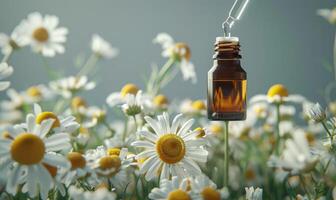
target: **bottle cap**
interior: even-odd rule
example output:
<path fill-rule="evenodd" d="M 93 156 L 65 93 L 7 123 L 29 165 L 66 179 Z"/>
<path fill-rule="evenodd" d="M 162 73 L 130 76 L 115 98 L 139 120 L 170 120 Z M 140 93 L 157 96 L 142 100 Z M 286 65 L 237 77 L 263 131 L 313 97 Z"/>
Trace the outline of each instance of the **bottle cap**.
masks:
<path fill-rule="evenodd" d="M 239 38 L 237 37 L 216 37 L 216 42 L 239 42 Z"/>

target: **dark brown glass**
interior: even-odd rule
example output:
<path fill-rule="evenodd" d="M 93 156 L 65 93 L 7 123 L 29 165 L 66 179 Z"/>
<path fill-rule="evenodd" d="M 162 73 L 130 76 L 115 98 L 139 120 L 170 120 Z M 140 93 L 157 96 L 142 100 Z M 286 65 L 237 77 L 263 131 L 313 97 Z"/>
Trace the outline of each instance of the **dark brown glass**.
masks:
<path fill-rule="evenodd" d="M 241 55 L 239 54 L 240 50 L 239 42 L 235 41 L 228 41 L 222 38 L 216 40 L 215 46 L 214 63 L 213 67 L 209 70 L 208 75 L 208 119 L 215 121 L 229 121 L 242 120 L 246 119 L 246 103 L 247 81 L 247 76 L 240 63 Z"/>

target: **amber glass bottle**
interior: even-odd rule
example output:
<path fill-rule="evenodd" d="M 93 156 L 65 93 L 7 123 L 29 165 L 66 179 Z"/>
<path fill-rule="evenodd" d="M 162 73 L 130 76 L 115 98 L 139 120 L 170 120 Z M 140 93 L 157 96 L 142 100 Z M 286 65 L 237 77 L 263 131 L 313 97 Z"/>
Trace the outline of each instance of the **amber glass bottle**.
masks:
<path fill-rule="evenodd" d="M 226 38 L 228 37 L 217 37 L 215 44 L 215 53 L 213 57 L 214 61 L 213 67 L 209 70 L 208 75 L 208 118 L 211 120 L 225 121 L 238 120 L 244 120 L 246 117 L 246 105 L 247 77 L 246 73 L 242 68 L 240 64 L 241 55 L 240 54 L 240 46 L 238 38 L 234 37 Z"/>

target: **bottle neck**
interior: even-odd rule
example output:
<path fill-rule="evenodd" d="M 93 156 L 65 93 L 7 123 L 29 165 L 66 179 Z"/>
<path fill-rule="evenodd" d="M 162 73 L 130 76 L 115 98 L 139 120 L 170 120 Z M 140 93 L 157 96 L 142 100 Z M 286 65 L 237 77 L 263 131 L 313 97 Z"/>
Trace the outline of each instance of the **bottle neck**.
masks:
<path fill-rule="evenodd" d="M 224 62 L 222 63 L 228 62 L 232 62 L 233 59 L 235 62 L 239 61 L 240 58 L 241 60 L 240 49 L 240 45 L 238 41 L 231 41 L 221 40 L 217 40 L 214 46 L 214 50 L 215 52 L 213 56 L 213 59 L 218 62 Z"/>
<path fill-rule="evenodd" d="M 214 65 L 217 66 L 221 66 L 236 67 L 240 67 L 240 59 L 214 59 L 213 62 Z"/>

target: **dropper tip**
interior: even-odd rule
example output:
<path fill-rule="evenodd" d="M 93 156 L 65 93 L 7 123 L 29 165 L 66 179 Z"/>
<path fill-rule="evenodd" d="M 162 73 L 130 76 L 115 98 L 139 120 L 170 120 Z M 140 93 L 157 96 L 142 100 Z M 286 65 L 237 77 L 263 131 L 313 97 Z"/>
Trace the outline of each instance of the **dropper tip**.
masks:
<path fill-rule="evenodd" d="M 237 37 L 229 37 L 225 36 L 223 37 L 216 37 L 216 42 L 239 42 L 239 38 Z"/>

